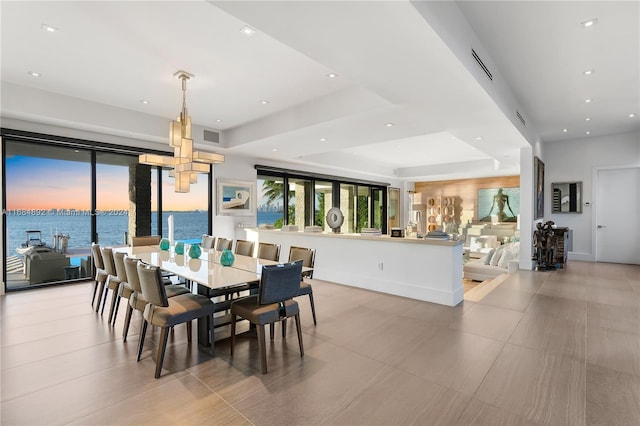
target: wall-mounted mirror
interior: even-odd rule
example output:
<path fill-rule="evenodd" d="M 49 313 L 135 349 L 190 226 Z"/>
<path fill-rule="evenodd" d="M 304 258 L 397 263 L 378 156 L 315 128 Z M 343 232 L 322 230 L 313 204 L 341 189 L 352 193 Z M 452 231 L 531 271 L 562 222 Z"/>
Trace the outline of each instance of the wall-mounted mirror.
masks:
<path fill-rule="evenodd" d="M 582 213 L 582 182 L 565 182 L 561 183 L 551 183 L 552 195 L 552 213 Z"/>

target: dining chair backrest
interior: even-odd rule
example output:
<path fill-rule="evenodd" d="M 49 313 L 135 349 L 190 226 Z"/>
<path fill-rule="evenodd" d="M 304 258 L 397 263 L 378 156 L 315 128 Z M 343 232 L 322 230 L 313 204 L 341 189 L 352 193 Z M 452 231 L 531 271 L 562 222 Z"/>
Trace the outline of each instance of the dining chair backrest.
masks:
<path fill-rule="evenodd" d="M 141 293 L 142 291 L 138 276 L 137 265 L 139 260 L 136 258 L 126 256 L 123 260 L 127 276 L 127 282 L 134 292 Z"/>
<path fill-rule="evenodd" d="M 259 289 L 259 294 L 258 303 L 263 305 L 276 303 L 291 299 L 299 295 L 302 267 L 302 262 L 297 262 L 264 266 L 262 268 L 261 279 Z"/>
<path fill-rule="evenodd" d="M 214 248 L 215 238 L 214 236 L 203 234 L 202 238 L 201 247 L 204 249 L 212 249 Z"/>
<path fill-rule="evenodd" d="M 131 246 L 133 247 L 142 246 L 146 246 L 159 245 L 161 238 L 160 236 L 133 236 L 135 237 L 131 237 Z"/>
<path fill-rule="evenodd" d="M 231 250 L 233 242 L 233 240 L 231 240 L 224 238 L 218 237 L 216 241 L 216 245 L 215 248 L 217 251 L 221 251 L 227 249 Z"/>
<path fill-rule="evenodd" d="M 239 255 L 249 256 L 253 256 L 254 246 L 254 242 L 252 241 L 241 240 L 237 240 L 236 243 L 235 253 Z"/>
<path fill-rule="evenodd" d="M 303 262 L 303 267 L 314 268 L 315 258 L 315 249 L 306 248 L 302 247 L 298 247 L 292 246 L 290 249 L 289 258 L 289 262 L 300 260 L 304 261 Z M 312 278 L 313 270 L 309 271 L 306 271 L 303 275 L 307 277 Z"/>
<path fill-rule="evenodd" d="M 96 243 L 92 243 L 91 249 L 92 253 L 93 262 L 96 269 L 103 270 L 104 270 L 104 264 L 102 255 L 100 245 Z"/>
<path fill-rule="evenodd" d="M 150 303 L 156 306 L 165 307 L 169 306 L 165 288 L 162 282 L 161 270 L 157 267 L 144 263 L 140 261 L 137 266 L 138 275 L 143 297 Z"/>
<path fill-rule="evenodd" d="M 115 269 L 117 278 L 122 282 L 127 282 L 127 274 L 125 268 L 124 261 L 125 253 L 120 252 L 113 253 Z"/>
<path fill-rule="evenodd" d="M 104 264 L 104 269 L 106 273 L 116 278 L 117 274 L 115 268 L 114 258 L 113 256 L 113 252 L 111 248 L 106 247 L 101 249 L 102 256 Z"/>
<path fill-rule="evenodd" d="M 279 261 L 281 247 L 279 244 L 275 244 L 260 242 L 258 246 L 257 258 L 262 259 L 275 261 Z"/>

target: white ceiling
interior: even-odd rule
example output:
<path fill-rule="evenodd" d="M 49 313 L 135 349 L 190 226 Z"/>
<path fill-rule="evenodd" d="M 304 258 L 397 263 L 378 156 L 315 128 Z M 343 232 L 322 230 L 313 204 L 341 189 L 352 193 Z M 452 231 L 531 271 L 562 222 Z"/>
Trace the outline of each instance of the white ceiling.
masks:
<path fill-rule="evenodd" d="M 379 177 L 413 180 L 442 179 L 519 174 L 519 149 L 534 141 L 536 133 L 546 142 L 585 136 L 587 129 L 593 136 L 639 130 L 639 67 L 638 2 L 461 2 L 444 5 L 461 11 L 483 46 L 484 59 L 504 81 L 527 121 L 526 139 L 484 82 L 478 80 L 448 46 L 459 40 L 435 32 L 421 8 L 408 1 L 316 2 L 232 2 L 178 1 L 112 2 L 2 2 L 2 116 L 93 130 L 121 135 L 128 134 L 161 144 L 168 127 L 164 124 L 180 112 L 180 83 L 172 74 L 180 68 L 196 75 L 188 84 L 187 105 L 196 125 L 222 131 L 218 151 L 360 173 Z M 134 129 L 108 117 L 98 117 L 89 125 L 87 106 L 95 103 L 127 110 L 132 117 L 162 116 L 162 126 Z M 56 105 L 56 94 L 65 94 L 64 105 L 78 105 L 64 117 Z M 579 23 L 597 16 L 599 24 L 585 31 Z M 258 31 L 248 38 L 239 31 L 247 24 Z M 35 94 L 53 104 L 48 108 L 26 102 L 38 103 Z M 42 29 L 42 23 L 60 29 L 52 34 Z M 580 72 L 592 68 L 597 72 L 587 77 Z M 28 75 L 29 70 L 43 74 L 38 79 Z M 585 105 L 584 98 L 592 97 L 594 102 Z"/>

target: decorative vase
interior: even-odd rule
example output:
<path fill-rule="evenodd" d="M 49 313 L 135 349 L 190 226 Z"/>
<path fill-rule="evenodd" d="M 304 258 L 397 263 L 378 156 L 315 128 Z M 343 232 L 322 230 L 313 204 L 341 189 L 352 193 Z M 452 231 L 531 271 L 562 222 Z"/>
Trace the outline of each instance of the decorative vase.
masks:
<path fill-rule="evenodd" d="M 184 243 L 182 242 L 177 242 L 175 246 L 175 253 L 180 255 L 184 254 Z"/>
<path fill-rule="evenodd" d="M 230 266 L 234 263 L 235 257 L 233 253 L 232 253 L 230 249 L 224 249 L 222 253 L 220 259 L 220 264 L 224 266 Z"/>
<path fill-rule="evenodd" d="M 199 245 L 197 244 L 193 244 L 190 246 L 189 253 L 189 257 L 194 258 L 192 259 L 197 259 L 200 257 L 201 253 L 201 249 Z"/>
<path fill-rule="evenodd" d="M 170 246 L 170 243 L 168 239 L 164 238 L 160 240 L 159 246 L 160 250 L 164 250 L 165 251 L 169 250 Z"/>

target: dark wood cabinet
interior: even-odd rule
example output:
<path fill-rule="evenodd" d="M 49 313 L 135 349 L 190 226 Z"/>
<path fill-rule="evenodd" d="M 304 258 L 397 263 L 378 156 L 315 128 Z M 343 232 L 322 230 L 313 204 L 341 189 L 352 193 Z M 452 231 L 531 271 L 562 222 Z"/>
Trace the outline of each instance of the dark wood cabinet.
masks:
<path fill-rule="evenodd" d="M 567 260 L 568 251 L 570 250 L 571 246 L 571 236 L 572 232 L 569 228 L 563 227 L 558 227 L 553 229 L 556 240 L 556 247 L 554 257 L 554 262 L 561 270 L 564 266 Z"/>

